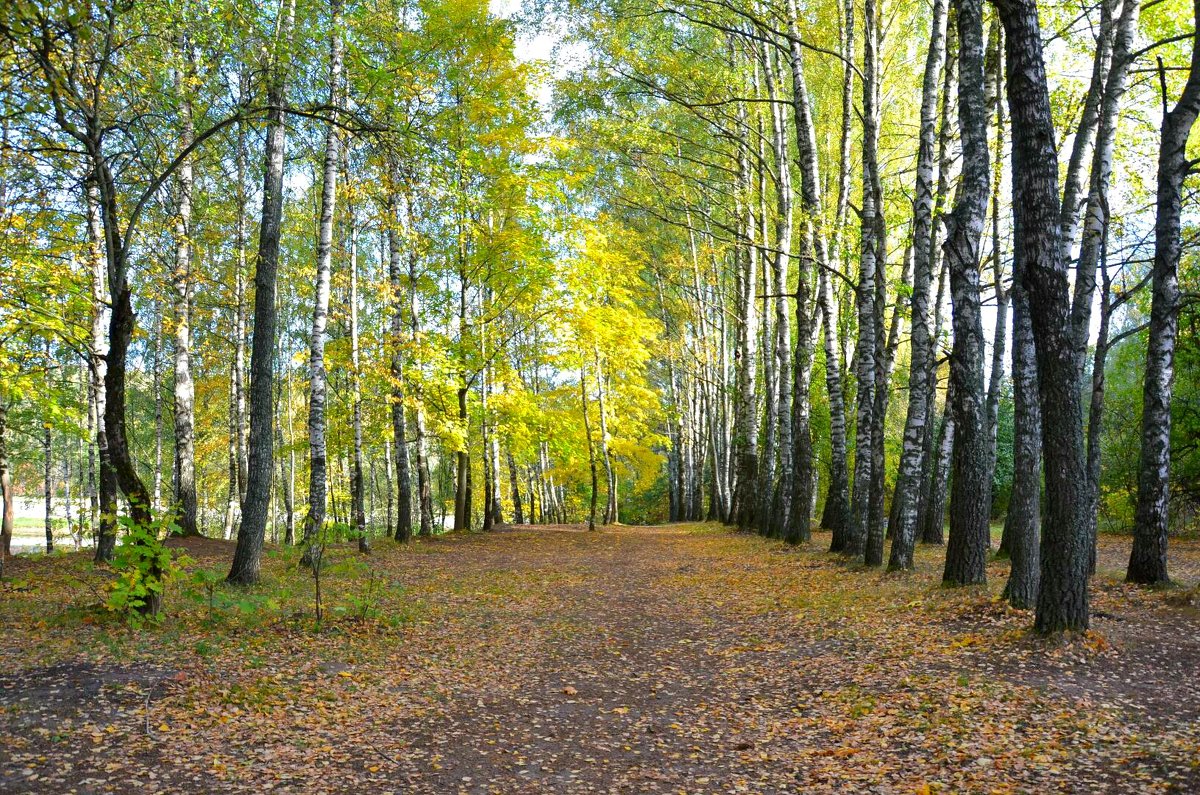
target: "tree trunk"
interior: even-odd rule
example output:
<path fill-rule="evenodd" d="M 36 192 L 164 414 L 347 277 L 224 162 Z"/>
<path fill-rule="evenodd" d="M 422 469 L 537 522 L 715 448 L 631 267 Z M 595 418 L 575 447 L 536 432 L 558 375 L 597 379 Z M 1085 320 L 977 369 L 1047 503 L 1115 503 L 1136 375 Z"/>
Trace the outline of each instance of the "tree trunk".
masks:
<path fill-rule="evenodd" d="M 946 392 L 940 425 L 932 463 L 930 494 L 923 522 L 919 522 L 922 544 L 944 545 L 944 532 L 947 502 L 951 478 L 952 460 L 955 434 L 953 404 L 953 384 L 951 383 Z"/>
<path fill-rule="evenodd" d="M 830 415 L 830 479 L 820 526 L 831 530 L 831 552 L 845 552 L 849 544 L 850 521 L 849 475 L 846 430 L 847 424 L 843 374 L 844 363 L 838 345 L 836 324 L 839 315 L 835 310 L 829 275 L 824 268 L 818 268 L 817 298 L 824 321 L 826 384 Z M 855 43 L 854 0 L 844 0 L 842 29 L 843 79 L 841 95 L 842 102 L 837 201 L 831 243 L 831 267 L 846 261 L 843 245 L 843 233 L 849 202 L 853 108 L 853 90 L 856 74 L 854 65 Z"/>
<path fill-rule="evenodd" d="M 1078 231 L 1080 210 L 1084 202 L 1079 199 L 1087 173 L 1084 168 L 1088 151 L 1096 134 L 1110 66 L 1113 62 L 1112 51 L 1114 39 L 1113 13 L 1123 0 L 1100 0 L 1100 25 L 1096 48 L 1094 53 L 1089 86 L 1076 130 L 1064 180 L 1059 220 L 1063 248 L 1062 257 L 1068 263 L 1071 259 L 1071 253 Z"/>
<path fill-rule="evenodd" d="M 879 244 L 876 238 L 878 230 L 876 179 L 879 126 L 876 0 L 865 0 L 863 129 L 862 150 L 862 201 L 860 271 L 857 292 L 858 337 L 855 366 L 857 382 L 856 443 L 851 517 L 852 523 L 846 552 L 856 557 L 865 555 L 871 521 L 871 499 L 872 469 L 875 462 L 873 438 L 877 358 L 879 353 L 876 311 L 877 303 L 878 256 Z"/>
<path fill-rule="evenodd" d="M 932 262 L 931 272 L 938 275 L 937 293 L 931 308 L 933 328 L 930 343 L 932 353 L 929 362 L 927 405 L 926 413 L 927 419 L 917 513 L 916 533 L 923 543 L 942 544 L 946 479 L 951 451 L 946 446 L 944 457 L 940 455 L 944 446 L 939 441 L 936 417 L 939 361 L 943 336 L 945 299 L 949 280 L 948 268 L 942 252 L 941 242 L 952 178 L 953 158 L 950 143 L 955 134 L 955 118 L 958 52 L 956 24 L 954 10 L 951 6 L 948 18 L 946 47 L 947 51 L 943 79 L 939 142 L 938 179 L 930 247 Z M 931 503 L 935 495 L 939 501 L 936 521 L 932 521 Z M 952 432 L 945 441 L 952 445 Z M 947 400 L 943 413 L 950 408 Z"/>
<path fill-rule="evenodd" d="M 389 533 L 393 527 L 393 516 L 395 495 L 393 491 L 391 440 L 384 438 L 384 454 L 383 469 L 386 515 L 386 528 Z"/>
<path fill-rule="evenodd" d="M 921 473 L 928 416 L 930 390 L 934 389 L 930 364 L 935 354 L 929 327 L 929 308 L 933 258 L 932 254 L 934 210 L 934 171 L 937 154 L 938 89 L 945 58 L 947 13 L 945 0 L 934 0 L 931 24 L 931 39 L 925 63 L 920 116 L 920 136 L 917 159 L 913 230 L 913 286 L 911 300 L 911 348 L 908 404 L 903 437 L 903 444 L 893 499 L 893 510 L 896 520 L 888 566 L 890 571 L 912 568 Z"/>
<path fill-rule="evenodd" d="M 236 354 L 230 368 L 230 377 L 227 426 L 227 492 L 225 516 L 222 537 L 228 540 L 232 538 L 240 504 L 239 485 L 239 446 L 238 380 Z M 235 334 L 238 334 L 237 325 L 237 291 L 235 286 L 234 306 L 232 311 Z M 240 343 L 235 337 L 234 344 L 235 350 Z"/>
<path fill-rule="evenodd" d="M 290 546 L 296 543 L 294 510 L 295 504 L 296 458 L 295 433 L 293 422 L 293 371 L 289 364 L 285 371 L 286 388 L 283 392 L 282 400 L 276 399 L 276 425 L 278 437 L 278 447 L 287 451 L 286 461 L 287 471 L 283 472 L 285 459 L 280 458 L 281 478 L 286 475 L 286 480 L 282 488 L 285 511 L 285 544 Z M 285 412 L 283 417 L 278 416 L 280 411 Z M 277 529 L 273 529 L 273 535 L 277 535 Z M 286 439 L 283 433 L 286 424 Z"/>
<path fill-rule="evenodd" d="M 494 488 L 494 474 L 490 452 L 491 446 L 489 407 L 490 385 L 490 366 L 485 364 L 482 371 L 480 389 L 480 414 L 481 458 L 484 492 L 483 517 L 482 531 L 487 532 L 494 528 L 495 504 L 498 494 Z M 486 361 L 488 356 L 486 348 L 487 337 L 485 326 L 481 347 L 481 357 Z M 486 315 L 486 305 L 481 308 L 481 315 Z"/>
<path fill-rule="evenodd" d="M 734 427 L 735 489 L 732 504 L 732 518 L 741 530 L 756 528 L 756 510 L 758 502 L 758 458 L 759 426 L 756 391 L 757 380 L 758 338 L 757 284 L 759 251 L 751 183 L 751 164 L 746 144 L 742 141 L 738 153 L 738 178 L 736 188 L 735 212 L 742 225 L 742 233 L 746 243 L 736 250 L 735 256 L 739 258 L 738 311 L 739 318 L 736 361 L 736 400 L 734 408 Z M 745 108 L 739 105 L 739 117 L 745 125 Z"/>
<path fill-rule="evenodd" d="M 152 493 L 152 503 L 156 511 L 160 509 L 162 504 L 162 471 L 164 418 L 161 369 L 163 330 L 163 319 L 161 306 L 155 300 L 154 305 L 155 320 L 152 333 L 150 361 L 151 375 L 151 387 L 154 409 L 154 441 Z"/>
<path fill-rule="evenodd" d="M 370 552 L 370 542 L 367 530 L 367 519 L 364 501 L 365 496 L 364 469 L 360 350 L 358 305 L 359 301 L 358 276 L 358 232 L 353 205 L 349 209 L 350 226 L 349 234 L 350 310 L 353 452 L 351 483 L 352 517 L 360 553 Z"/>
<path fill-rule="evenodd" d="M 245 181 L 246 163 L 245 125 L 238 125 L 235 161 L 237 184 L 235 238 L 236 252 L 234 282 L 234 333 L 235 337 L 233 371 L 233 384 L 236 415 L 237 485 L 239 507 L 245 501 L 248 464 L 248 421 L 246 399 L 246 339 L 248 334 L 246 296 L 246 218 L 247 190 Z M 239 77 L 240 95 L 244 100 L 248 92 L 248 77 L 243 69 Z"/>
<path fill-rule="evenodd" d="M 108 343 L 106 329 L 107 297 L 108 293 L 106 265 L 105 239 L 102 226 L 97 176 L 93 172 L 85 182 L 85 201 L 87 216 L 92 298 L 90 349 L 91 400 L 95 414 L 96 446 L 99 461 L 98 506 L 96 529 L 96 546 L 94 558 L 96 563 L 107 563 L 112 561 L 115 550 L 117 522 L 117 482 L 108 451 L 108 443 L 105 425 L 105 384 L 107 380 L 107 363 Z"/>
<path fill-rule="evenodd" d="M 11 554 L 11 543 L 14 521 L 14 498 L 6 435 L 8 403 L 4 388 L 0 384 L 0 498 L 3 504 L 0 516 L 0 576 L 2 576 L 5 561 Z"/>
<path fill-rule="evenodd" d="M 458 418 L 464 431 L 461 449 L 455 452 L 456 473 L 455 478 L 455 512 L 453 530 L 458 531 L 469 529 L 471 518 L 471 508 L 470 461 L 468 447 L 469 435 L 465 432 L 468 427 L 468 404 L 469 388 L 464 385 L 459 387 L 457 394 L 458 408 Z"/>
<path fill-rule="evenodd" d="M 519 485 L 520 481 L 518 474 L 518 469 L 513 455 L 511 450 L 506 452 L 507 465 L 508 467 L 511 492 L 511 497 L 514 508 L 514 512 L 513 521 L 515 525 L 521 525 L 526 523 L 524 514 Z"/>
<path fill-rule="evenodd" d="M 174 422 L 175 447 L 173 473 L 173 513 L 179 534 L 185 536 L 199 535 L 197 524 L 197 497 L 195 477 L 195 391 L 191 370 L 191 309 L 193 282 L 192 269 L 192 207 L 193 171 L 190 159 L 184 159 L 176 173 L 178 196 L 175 223 L 175 259 L 172 280 L 174 307 Z M 194 135 L 189 87 L 184 86 L 185 76 L 177 75 L 176 89 L 181 95 L 182 132 L 179 147 L 185 148 L 191 145 Z"/>
<path fill-rule="evenodd" d="M 1058 166 L 1036 0 L 1000 0 L 996 3 L 1005 28 L 1009 107 L 1012 114 L 1015 247 L 1014 270 L 1027 291 L 1034 334 L 1040 397 L 1047 504 L 1041 546 L 1041 582 L 1035 626 L 1040 633 L 1088 629 L 1087 563 L 1085 509 L 1086 495 L 1080 387 L 1071 331 L 1069 282 L 1059 223 Z"/>
<path fill-rule="evenodd" d="M 1081 380 L 1085 377 L 1085 365 L 1090 332 L 1093 297 L 1098 271 L 1103 282 L 1105 291 L 1101 298 L 1105 313 L 1100 319 L 1102 339 L 1097 342 L 1094 359 L 1102 371 L 1092 373 L 1093 388 L 1087 440 L 1088 498 L 1087 522 L 1088 530 L 1089 574 L 1095 571 L 1100 453 L 1098 436 L 1102 422 L 1104 383 L 1103 366 L 1107 353 L 1108 312 L 1111 308 L 1110 280 L 1105 268 L 1104 253 L 1109 225 L 1109 194 L 1119 113 L 1136 33 L 1140 4 L 1130 0 L 1123 5 L 1113 38 L 1111 67 L 1108 73 L 1100 112 L 1084 221 L 1084 229 L 1076 275 L 1072 308 L 1075 343 Z"/>
<path fill-rule="evenodd" d="M 255 266 L 255 294 L 254 327 L 250 366 L 248 468 L 246 492 L 233 562 L 228 579 L 231 583 L 247 585 L 258 583 L 263 545 L 270 503 L 273 468 L 272 407 L 274 373 L 273 364 L 277 320 L 275 302 L 283 197 L 284 158 L 286 143 L 284 116 L 285 94 L 296 0 L 286 0 L 281 10 L 284 17 L 277 42 L 268 97 L 269 111 L 263 189 L 262 215 Z"/>
<path fill-rule="evenodd" d="M 816 132 L 803 64 L 803 53 L 794 2 L 789 1 L 789 57 L 792 81 L 792 107 L 801 179 L 802 226 L 794 312 L 797 340 L 791 364 L 791 412 L 789 430 L 791 449 L 788 457 L 790 494 L 780 507 L 788 513 L 783 538 L 790 543 L 801 543 L 810 539 L 813 498 L 815 492 L 814 465 L 811 431 L 811 385 L 815 315 L 812 296 L 813 270 L 819 284 L 829 266 L 829 255 L 821 219 L 824 208 Z M 832 445 L 839 448 L 833 453 L 831 488 L 837 500 L 845 501 L 845 450 L 844 407 L 839 383 L 830 393 L 831 421 L 834 426 Z M 790 252 L 781 243 L 791 244 L 792 234 L 788 227 L 786 241 L 781 240 L 779 259 L 783 262 Z M 784 329 L 778 341 L 782 356 L 786 355 L 786 337 L 790 336 L 783 316 Z M 781 295 L 785 292 L 786 268 L 781 267 L 776 290 Z M 791 202 L 780 199 L 779 213 L 792 214 Z M 786 397 L 781 397 L 781 413 L 787 408 Z M 841 512 L 845 506 L 839 504 L 834 510 Z M 785 185 L 790 192 L 790 178 Z M 784 127 L 781 113 L 779 126 Z"/>
<path fill-rule="evenodd" d="M 960 585 L 985 582 L 989 526 L 990 483 L 988 476 L 983 362 L 984 344 L 980 304 L 980 242 L 986 218 L 990 179 L 984 75 L 984 47 L 982 23 L 982 0 L 955 0 L 959 48 L 959 113 L 963 155 L 963 174 L 954 210 L 949 218 L 945 252 L 950 270 L 954 339 L 951 362 L 954 430 L 949 536 L 943 582 Z"/>
<path fill-rule="evenodd" d="M 82 441 L 86 448 L 86 472 L 84 484 L 87 496 L 88 512 L 88 525 L 93 535 L 94 543 L 98 544 L 99 512 L 99 495 L 97 479 L 97 459 L 95 442 L 98 422 L 95 397 L 94 380 L 89 366 L 85 384 L 87 408 L 86 435 Z M 90 366 L 93 358 L 89 349 L 85 361 Z"/>
<path fill-rule="evenodd" d="M 580 373 L 580 392 L 584 427 L 587 444 L 588 458 L 590 470 L 591 486 L 589 509 L 588 527 L 589 531 L 594 531 L 598 500 L 598 470 L 590 422 L 585 369 L 581 366 Z"/>
<path fill-rule="evenodd" d="M 489 436 L 492 502 L 492 525 L 503 525 L 503 514 L 501 496 L 501 483 L 499 441 L 495 428 Z"/>
<path fill-rule="evenodd" d="M 1193 45 L 1188 79 L 1177 105 L 1164 117 L 1159 153 L 1151 311 L 1143 397 L 1142 434 L 1133 545 L 1126 580 L 1138 584 L 1168 583 L 1167 558 L 1170 481 L 1170 456 L 1171 408 L 1179 298 L 1178 269 L 1181 253 L 1182 191 L 1184 179 L 1192 166 L 1186 155 L 1187 140 L 1200 110 L 1200 30 Z M 1200 28 L 1200 0 L 1194 0 L 1194 19 Z M 1160 62 L 1160 78 L 1165 101 L 1165 76 Z"/>
<path fill-rule="evenodd" d="M 780 101 L 780 78 L 778 60 L 774 48 L 763 48 L 758 55 L 769 100 L 771 152 L 775 166 L 774 193 L 775 205 L 772 254 L 763 254 L 767 269 L 763 288 L 774 296 L 769 300 L 774 308 L 774 321 L 770 336 L 764 340 L 764 359 L 770 363 L 775 378 L 767 394 L 768 443 L 774 448 L 763 453 L 768 472 L 759 496 L 760 531 L 771 538 L 785 535 L 789 519 L 794 473 L 790 408 L 792 369 L 789 356 L 790 320 L 786 299 L 793 233 L 791 166 L 788 147 L 787 117 Z M 690 516 L 690 505 L 683 508 L 684 517 Z M 768 215 L 764 207 L 763 220 L 765 226 Z"/>
<path fill-rule="evenodd" d="M 1091 326 L 1091 318 L 1101 245 L 1108 222 L 1108 198 L 1121 99 L 1124 93 L 1131 52 L 1136 35 L 1140 4 L 1131 0 L 1124 3 L 1116 26 L 1110 18 L 1113 8 L 1121 4 L 1119 0 L 1107 0 L 1102 6 L 1104 18 L 1099 49 L 1111 50 L 1111 67 L 1105 64 L 1102 98 L 1098 105 L 1094 148 L 1083 224 L 1084 229 L 1076 273 L 1072 304 L 1072 325 L 1080 378 L 1084 376 Z M 1071 217 L 1072 239 L 1064 239 L 1064 249 L 1070 249 L 1079 214 L 1077 208 L 1064 206 L 1062 213 Z"/>
<path fill-rule="evenodd" d="M 604 375 L 601 366 L 598 352 L 594 352 L 596 367 L 598 405 L 600 424 L 602 458 L 604 462 L 607 488 L 607 500 L 604 516 L 604 524 L 609 525 L 618 522 L 618 501 L 616 472 L 608 442 L 609 438 L 605 397 Z"/>
<path fill-rule="evenodd" d="M 995 499 L 994 489 L 999 413 L 1007 339 L 1008 314 L 1011 291 L 1004 287 L 1003 240 L 1001 233 L 1001 183 L 1003 175 L 1003 164 L 1005 117 L 1002 90 L 1003 71 L 1002 62 L 1002 36 L 998 19 L 994 18 L 989 32 L 988 53 L 987 58 L 989 107 L 993 109 L 996 132 L 991 197 L 991 212 L 993 293 L 996 303 L 996 314 L 986 401 L 987 452 L 986 456 L 988 493 L 987 508 L 990 518 Z"/>
<path fill-rule="evenodd" d="M 390 406 L 395 454 L 396 495 L 397 501 L 396 523 L 392 531 L 394 540 L 407 543 L 413 536 L 412 518 L 413 514 L 410 463 L 408 446 L 404 388 L 403 333 L 412 304 L 405 301 L 402 282 L 402 263 L 399 236 L 395 228 L 389 228 L 387 233 L 390 283 L 392 307 L 390 324 L 391 338 L 391 385 Z M 394 219 L 395 209 L 393 205 L 389 211 L 389 218 Z M 429 535 L 422 524 L 422 534 Z"/>
<path fill-rule="evenodd" d="M 236 399 L 233 370 L 231 365 L 227 428 L 228 437 L 227 446 L 227 484 L 226 507 L 221 537 L 227 540 L 232 538 L 239 504 L 238 493 L 237 417 Z"/>
<path fill-rule="evenodd" d="M 76 550 L 80 549 L 83 534 L 75 532 L 75 526 L 73 522 L 73 506 L 71 458 L 70 454 L 64 454 L 62 464 L 62 474 L 64 490 L 64 508 L 66 527 L 68 534 L 72 539 Z"/>
<path fill-rule="evenodd" d="M 48 414 L 43 417 L 42 431 L 43 477 L 44 512 L 44 526 L 47 555 L 54 552 L 53 516 L 53 454 L 52 425 Z M 53 363 L 51 344 L 48 338 L 45 343 L 46 363 L 46 380 L 45 387 L 47 395 L 53 394 L 50 377 Z"/>
<path fill-rule="evenodd" d="M 1091 390 L 1086 437 L 1086 465 L 1088 476 L 1088 507 L 1087 511 L 1088 533 L 1089 575 L 1095 575 L 1097 562 L 1097 541 L 1099 502 L 1099 487 L 1101 472 L 1101 450 L 1103 422 L 1105 380 L 1105 368 L 1109 344 L 1110 324 L 1112 313 L 1111 281 L 1107 273 L 1106 255 L 1101 254 L 1101 263 L 1103 290 L 1101 297 L 1101 308 L 1091 376 Z"/>
<path fill-rule="evenodd" d="M 308 421 L 310 464 L 308 511 L 305 521 L 302 542 L 304 548 L 303 565 L 320 566 L 323 549 L 323 536 L 328 490 L 328 460 L 326 436 L 326 409 L 327 375 L 324 360 L 325 336 L 328 318 L 332 259 L 332 239 L 337 190 L 338 167 L 341 159 L 341 131 L 331 122 L 326 133 L 316 257 L 316 281 L 310 340 L 309 363 L 310 388 Z M 336 109 L 340 105 L 342 60 L 341 22 L 342 0 L 330 0 L 331 13 L 329 77 L 329 102 Z"/>
<path fill-rule="evenodd" d="M 417 513 L 419 517 L 419 536 L 428 537 L 433 535 L 433 515 L 432 486 L 427 449 L 426 423 L 423 405 L 419 400 L 413 411 L 414 437 L 412 444 L 417 473 Z M 408 319 L 411 330 L 411 339 L 415 346 L 421 339 L 421 333 L 417 285 L 419 274 L 419 253 L 415 245 L 409 247 L 407 260 L 408 264 L 407 296 L 409 301 Z M 404 194 L 404 206 L 408 229 L 415 230 L 415 214 L 411 193 L 407 188 Z M 407 480 L 409 492 L 408 501 L 410 523 L 412 510 L 411 477 Z M 408 457 L 408 443 L 405 439 L 404 456 Z M 398 456 L 401 449 L 397 448 Z"/>
<path fill-rule="evenodd" d="M 1013 606 L 1022 609 L 1031 609 L 1036 606 L 1040 579 L 1039 536 L 1040 532 L 1041 444 L 1040 409 L 1038 403 L 1037 366 L 1032 324 L 1026 288 L 1015 272 L 1012 291 L 1013 309 L 1013 335 L 1012 368 L 1014 409 L 1013 486 L 1004 528 L 1005 550 L 1010 557 L 1011 567 L 1004 595 Z"/>

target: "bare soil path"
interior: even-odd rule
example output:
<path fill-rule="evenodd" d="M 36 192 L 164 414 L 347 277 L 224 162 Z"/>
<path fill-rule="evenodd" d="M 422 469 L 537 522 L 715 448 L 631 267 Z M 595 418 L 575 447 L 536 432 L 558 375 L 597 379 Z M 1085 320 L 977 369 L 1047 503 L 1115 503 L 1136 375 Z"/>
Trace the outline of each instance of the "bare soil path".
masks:
<path fill-rule="evenodd" d="M 857 570 L 822 552 L 828 537 L 820 534 L 800 551 L 717 527 L 676 525 L 658 528 L 520 528 L 380 549 L 363 563 L 347 551 L 327 576 L 329 621 L 315 632 L 303 580 L 285 555 L 276 560 L 261 594 L 231 595 L 213 611 L 176 593 L 177 614 L 162 627 L 138 633 L 93 620 L 79 607 L 24 630 L 10 618 L 47 610 L 56 570 L 28 562 L 0 595 L 9 647 L 0 656 L 0 792 L 572 793 L 1200 791 L 1200 613 L 1183 594 L 1139 591 L 1115 582 L 1122 540 L 1106 539 L 1094 592 L 1095 634 L 1051 645 L 1027 635 L 1031 618 L 995 600 L 1007 564 L 993 563 L 989 589 L 951 591 L 938 587 L 940 550 L 922 549 L 916 573 L 900 576 Z M 225 548 L 214 542 L 191 550 L 201 563 L 219 564 Z M 1175 549 L 1185 580 L 1200 552 L 1185 543 Z M 85 604 L 87 587 L 77 585 L 65 602 Z M 71 577 L 87 584 L 80 565 Z"/>

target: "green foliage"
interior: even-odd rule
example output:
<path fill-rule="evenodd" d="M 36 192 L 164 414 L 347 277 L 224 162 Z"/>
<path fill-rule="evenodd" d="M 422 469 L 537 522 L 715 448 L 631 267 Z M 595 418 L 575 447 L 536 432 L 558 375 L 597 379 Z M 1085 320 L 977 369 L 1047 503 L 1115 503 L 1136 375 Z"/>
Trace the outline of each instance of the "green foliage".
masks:
<path fill-rule="evenodd" d="M 667 473 L 660 469 L 657 476 L 648 487 L 631 488 L 627 486 L 628 481 L 623 481 L 621 485 L 626 487 L 621 490 L 622 507 L 621 512 L 622 523 L 631 524 L 656 524 L 666 521 L 668 517 L 668 486 Z"/>
<path fill-rule="evenodd" d="M 149 526 L 140 526 L 123 517 L 122 522 L 126 530 L 115 551 L 113 565 L 118 574 L 109 586 L 105 607 L 136 628 L 148 623 L 158 623 L 161 619 L 161 601 L 167 586 L 181 575 L 184 568 L 192 562 L 186 555 L 178 554 L 164 545 L 163 539 L 174 526 L 165 518 Z"/>

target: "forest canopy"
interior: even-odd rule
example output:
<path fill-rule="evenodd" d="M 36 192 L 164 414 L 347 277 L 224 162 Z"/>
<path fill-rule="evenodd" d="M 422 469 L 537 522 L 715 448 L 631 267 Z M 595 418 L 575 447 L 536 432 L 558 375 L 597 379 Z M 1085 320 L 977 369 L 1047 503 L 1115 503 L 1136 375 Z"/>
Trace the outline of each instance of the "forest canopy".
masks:
<path fill-rule="evenodd" d="M 1044 632 L 1087 629 L 1098 533 L 1128 534 L 1130 582 L 1167 583 L 1169 538 L 1196 532 L 1200 493 L 1200 341 L 1193 128 L 1200 106 L 1199 8 L 1186 0 L 896 1 L 560 0 L 520 4 L 465 0 L 130 0 L 61 4 L 14 0 L 0 10 L 0 465 L 4 501 L 3 556 L 26 547 L 92 546 L 97 564 L 135 565 L 149 584 L 166 576 L 165 535 L 204 535 L 236 541 L 228 581 L 255 584 L 266 545 L 301 545 L 305 564 L 319 569 L 324 548 L 530 523 L 605 525 L 714 520 L 795 544 L 809 543 L 814 526 L 832 531 L 831 550 L 870 567 L 912 569 L 916 544 L 945 544 L 944 581 L 955 586 L 984 582 L 994 552 L 1012 559 L 1005 596 Z M 150 585 L 135 607 L 156 615 L 163 589 Z"/>

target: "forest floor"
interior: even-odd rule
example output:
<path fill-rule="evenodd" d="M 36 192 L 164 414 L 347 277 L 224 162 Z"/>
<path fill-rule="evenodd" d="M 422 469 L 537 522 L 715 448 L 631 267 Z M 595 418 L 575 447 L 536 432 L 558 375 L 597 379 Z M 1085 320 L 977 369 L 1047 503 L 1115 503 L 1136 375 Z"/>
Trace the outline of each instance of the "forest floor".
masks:
<path fill-rule="evenodd" d="M 82 555 L 14 559 L 0 591 L 0 792 L 69 793 L 132 792 L 358 793 L 1107 792 L 1200 791 L 1200 615 L 1194 590 L 1137 590 L 1119 583 L 1129 540 L 1105 536 L 1093 592 L 1094 630 L 1085 637 L 1047 643 L 1029 634 L 1032 617 L 997 600 L 1008 564 L 993 562 L 987 588 L 940 588 L 941 548 L 920 548 L 916 573 L 896 575 L 860 570 L 825 552 L 827 533 L 798 549 L 709 525 L 673 525 L 659 528 L 512 528 L 401 545 L 383 542 L 365 559 L 343 546 L 333 550 L 323 584 L 327 620 L 314 627 L 311 582 L 297 566 L 294 550 L 269 552 L 263 585 L 248 591 L 181 581 L 167 595 L 168 618 L 158 627 L 130 630 L 95 608 L 105 579 Z M 1200 542 L 1181 541 L 1172 545 L 1173 576 L 1193 589 L 1200 578 Z M 223 573 L 232 552 L 227 541 L 187 543 L 195 567 Z"/>

